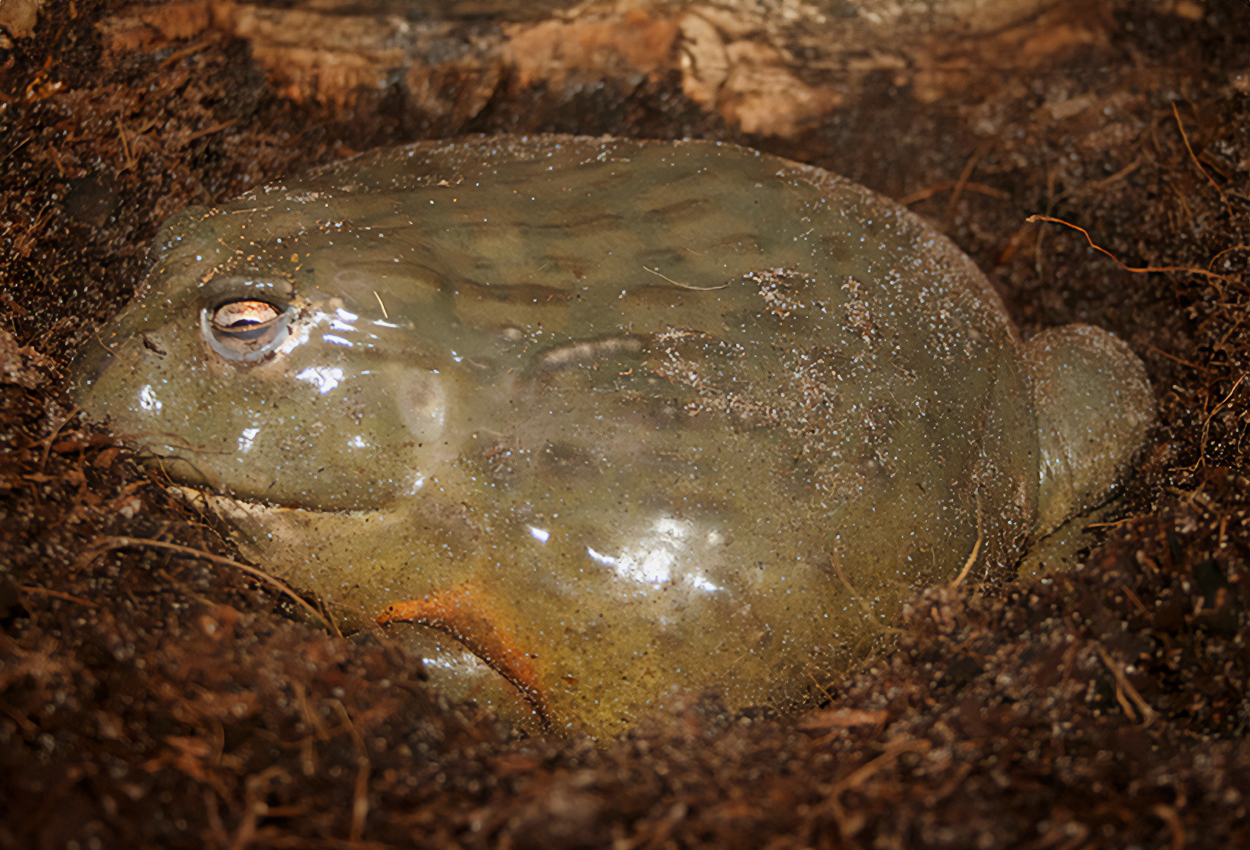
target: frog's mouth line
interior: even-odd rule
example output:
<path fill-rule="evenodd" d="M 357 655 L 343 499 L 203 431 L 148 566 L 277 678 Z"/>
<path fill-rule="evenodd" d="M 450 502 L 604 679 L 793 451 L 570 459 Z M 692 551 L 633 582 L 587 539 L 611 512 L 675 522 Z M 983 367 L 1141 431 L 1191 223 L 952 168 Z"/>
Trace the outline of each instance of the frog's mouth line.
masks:
<path fill-rule="evenodd" d="M 532 656 L 519 648 L 507 633 L 497 625 L 501 621 L 486 595 L 470 584 L 463 584 L 449 590 L 432 594 L 422 599 L 392 602 L 375 620 L 381 625 L 396 622 L 410 622 L 443 632 L 457 641 L 515 687 L 538 716 L 544 728 L 552 724 L 551 709 L 539 684 L 539 676 L 529 660 Z"/>

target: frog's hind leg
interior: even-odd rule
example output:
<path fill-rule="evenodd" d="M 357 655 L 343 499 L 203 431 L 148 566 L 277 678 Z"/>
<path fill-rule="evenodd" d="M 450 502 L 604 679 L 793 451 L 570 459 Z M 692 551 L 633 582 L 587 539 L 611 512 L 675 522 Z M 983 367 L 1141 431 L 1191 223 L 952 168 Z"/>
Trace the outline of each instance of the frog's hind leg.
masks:
<path fill-rule="evenodd" d="M 1066 520 L 1091 509 L 1106 500 L 1127 471 L 1129 465 L 1155 421 L 1155 401 L 1142 363 L 1123 341 L 1102 328 L 1076 324 L 1045 330 L 1027 343 L 1026 350 L 1032 377 L 1032 392 L 1039 430 L 1039 485 L 1037 538 L 1054 531 Z"/>

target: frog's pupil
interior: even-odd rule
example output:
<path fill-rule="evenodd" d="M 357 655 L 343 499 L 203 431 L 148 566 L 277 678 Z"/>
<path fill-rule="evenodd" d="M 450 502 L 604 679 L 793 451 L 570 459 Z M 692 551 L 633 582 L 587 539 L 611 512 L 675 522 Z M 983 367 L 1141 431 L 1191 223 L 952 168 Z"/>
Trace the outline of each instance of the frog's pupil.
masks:
<path fill-rule="evenodd" d="M 262 338 L 271 331 L 273 327 L 271 322 L 263 322 L 239 321 L 224 329 L 235 339 L 248 342 Z"/>

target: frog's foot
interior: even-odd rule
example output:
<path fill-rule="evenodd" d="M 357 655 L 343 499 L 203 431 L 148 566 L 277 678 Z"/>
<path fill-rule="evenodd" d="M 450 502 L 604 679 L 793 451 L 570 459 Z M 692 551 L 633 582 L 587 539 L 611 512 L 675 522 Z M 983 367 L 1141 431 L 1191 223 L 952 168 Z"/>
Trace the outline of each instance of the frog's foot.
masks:
<path fill-rule="evenodd" d="M 1154 397 L 1142 363 L 1124 342 L 1101 328 L 1076 324 L 1046 330 L 1033 338 L 1025 347 L 1032 372 L 1032 387 L 1039 432 L 1039 514 L 1035 536 L 1042 537 L 1072 518 L 1104 502 L 1123 478 L 1156 418 Z"/>
<path fill-rule="evenodd" d="M 375 619 L 382 625 L 394 622 L 410 622 L 443 632 L 456 640 L 516 688 L 547 727 L 552 719 L 551 710 L 540 686 L 538 674 L 529 660 L 530 656 L 515 644 L 508 633 L 497 626 L 501 619 L 490 603 L 489 597 L 471 585 L 465 584 L 449 590 L 432 594 L 422 599 L 398 601 L 391 604 Z"/>

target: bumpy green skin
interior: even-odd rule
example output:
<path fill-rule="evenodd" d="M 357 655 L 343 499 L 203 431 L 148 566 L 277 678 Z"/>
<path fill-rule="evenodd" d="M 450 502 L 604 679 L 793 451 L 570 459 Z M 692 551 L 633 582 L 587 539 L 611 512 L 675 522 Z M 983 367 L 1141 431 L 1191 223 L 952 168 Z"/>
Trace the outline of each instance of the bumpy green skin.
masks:
<path fill-rule="evenodd" d="M 824 171 L 728 145 L 538 137 L 423 144 L 366 155 L 289 184 L 269 187 L 218 209 L 187 211 L 168 223 L 145 289 L 79 364 L 77 402 L 158 456 L 176 478 L 243 500 L 209 499 L 210 506 L 237 524 L 246 548 L 271 571 L 322 595 L 347 618 L 367 623 L 390 603 L 471 587 L 501 635 L 525 651 L 553 723 L 609 734 L 677 694 L 714 692 L 730 707 L 801 704 L 820 674 L 853 658 L 887 627 L 908 589 L 953 578 L 980 540 L 976 570 L 1017 557 L 1037 518 L 1039 440 L 1024 349 L 998 298 L 972 263 L 913 214 Z M 224 360 L 207 345 L 200 315 L 237 298 L 297 305 L 287 344 L 257 364 Z M 456 641 L 424 626 L 396 626 L 431 656 L 433 671 L 457 694 L 477 687 L 501 706 L 516 694 Z"/>

